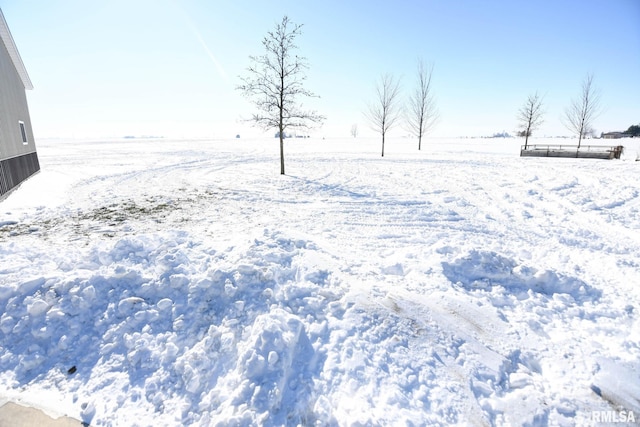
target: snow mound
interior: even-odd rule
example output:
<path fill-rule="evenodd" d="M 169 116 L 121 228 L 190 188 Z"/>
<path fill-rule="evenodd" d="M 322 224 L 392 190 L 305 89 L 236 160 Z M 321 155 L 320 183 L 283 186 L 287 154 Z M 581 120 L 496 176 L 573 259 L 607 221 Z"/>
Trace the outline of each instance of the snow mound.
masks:
<path fill-rule="evenodd" d="M 473 250 L 452 262 L 442 262 L 443 274 L 452 282 L 458 284 L 468 290 L 473 291 L 477 290 L 507 293 L 522 299 L 527 298 L 530 292 L 550 296 L 557 294 L 566 294 L 571 296 L 575 301 L 580 302 L 597 300 L 601 296 L 602 292 L 588 285 L 579 279 L 561 274 L 548 270 L 539 270 L 493 252 Z"/>
<path fill-rule="evenodd" d="M 329 300 L 339 298 L 340 290 L 332 291 L 330 274 L 317 266 L 330 264 L 304 240 L 288 238 L 266 231 L 247 246 L 220 252 L 203 246 L 182 232 L 169 236 L 136 236 L 98 245 L 81 257 L 83 269 L 68 269 L 73 260 L 52 259 L 61 267 L 57 272 L 12 286 L 1 286 L 0 303 L 4 309 L 0 321 L 0 339 L 3 343 L 0 370 L 13 373 L 15 385 L 52 377 L 60 381 L 69 381 L 73 390 L 85 383 L 98 388 L 110 383 L 124 383 L 123 389 L 114 389 L 110 400 L 88 402 L 96 410 L 82 412 L 85 422 L 124 407 L 135 412 L 154 411 L 167 417 L 174 413 L 180 423 L 208 425 L 214 418 L 236 423 L 261 423 L 268 419 L 277 425 L 313 411 L 312 390 L 316 354 L 305 326 L 311 329 L 311 337 L 316 340 L 323 326 L 310 327 Z M 141 397 L 151 404 L 150 408 L 138 403 Z"/>

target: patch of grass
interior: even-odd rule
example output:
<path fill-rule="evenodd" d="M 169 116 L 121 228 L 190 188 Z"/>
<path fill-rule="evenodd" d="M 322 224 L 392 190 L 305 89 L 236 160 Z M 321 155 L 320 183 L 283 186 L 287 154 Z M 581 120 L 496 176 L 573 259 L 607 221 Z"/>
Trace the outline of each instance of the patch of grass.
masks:
<path fill-rule="evenodd" d="M 145 195 L 136 199 L 127 199 L 86 210 L 64 211 L 49 212 L 50 218 L 36 220 L 32 223 L 20 222 L 5 224 L 0 228 L 0 240 L 6 240 L 16 236 L 27 235 L 36 235 L 41 238 L 48 239 L 54 229 L 67 228 L 68 232 L 55 232 L 59 236 L 67 234 L 71 239 L 80 236 L 89 237 L 97 232 L 104 237 L 115 237 L 119 232 L 117 227 L 123 225 L 129 221 L 133 222 L 150 220 L 154 223 L 162 223 L 172 218 L 176 223 L 184 223 L 192 220 L 191 215 L 185 214 L 178 217 L 166 218 L 176 210 L 187 212 L 195 205 L 205 203 L 209 200 L 218 200 L 224 196 L 215 188 L 181 188 L 176 194 L 166 195 Z M 112 231 L 104 227 L 113 227 Z"/>
<path fill-rule="evenodd" d="M 97 208 L 79 217 L 78 220 L 87 220 L 96 221 L 109 224 L 114 225 L 130 220 L 141 219 L 150 216 L 156 216 L 168 211 L 176 208 L 173 204 L 165 202 L 156 203 L 154 199 L 147 199 L 145 204 L 139 204 L 132 200 L 129 200 L 119 204 L 114 204 Z"/>

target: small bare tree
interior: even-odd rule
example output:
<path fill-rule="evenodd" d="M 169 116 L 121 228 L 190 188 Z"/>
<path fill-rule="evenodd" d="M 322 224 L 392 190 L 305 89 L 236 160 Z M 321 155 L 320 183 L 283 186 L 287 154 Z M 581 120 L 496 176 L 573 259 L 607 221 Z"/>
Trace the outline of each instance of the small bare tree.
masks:
<path fill-rule="evenodd" d="M 303 83 L 306 79 L 305 72 L 308 66 L 305 58 L 292 54 L 298 48 L 294 41 L 302 32 L 302 25 L 292 23 L 287 16 L 283 16 L 281 23 L 277 24 L 275 30 L 267 33 L 262 42 L 265 50 L 264 54 L 260 56 L 250 56 L 251 64 L 247 70 L 250 75 L 241 78 L 243 83 L 236 88 L 246 96 L 252 99 L 258 110 L 249 121 L 264 129 L 277 129 L 280 143 L 280 154 L 281 174 L 285 174 L 284 151 L 284 144 L 285 132 L 288 128 L 301 128 L 308 129 L 323 122 L 325 118 L 314 111 L 305 111 L 297 101 L 298 96 L 317 97 L 312 93 L 304 88 Z"/>
<path fill-rule="evenodd" d="M 426 67 L 423 62 L 419 60 L 417 75 L 417 85 L 409 98 L 406 121 L 409 132 L 413 135 L 418 138 L 418 148 L 420 151 L 422 139 L 434 126 L 439 116 L 432 91 L 432 87 L 433 63 Z"/>
<path fill-rule="evenodd" d="M 543 122 L 543 117 L 544 113 L 543 108 L 543 99 L 537 92 L 534 94 L 529 96 L 524 104 L 520 109 L 517 117 L 520 127 L 522 130 L 521 135 L 525 136 L 525 149 L 527 149 L 528 143 L 528 137 L 532 135 L 533 131 L 537 129 Z"/>
<path fill-rule="evenodd" d="M 353 124 L 351 128 L 351 133 L 352 137 L 356 138 L 358 134 L 358 126 L 357 124 Z"/>
<path fill-rule="evenodd" d="M 400 86 L 400 82 L 389 74 L 384 74 L 376 84 L 376 96 L 373 102 L 370 103 L 366 112 L 365 116 L 370 123 L 372 129 L 380 133 L 382 137 L 382 157 L 384 157 L 385 139 L 386 134 L 392 127 L 396 125 L 401 115 L 401 109 L 399 104 Z"/>
<path fill-rule="evenodd" d="M 568 108 L 565 110 L 565 114 L 563 120 L 564 125 L 571 131 L 579 135 L 578 149 L 580 148 L 581 142 L 584 137 L 588 135 L 592 128 L 593 120 L 602 112 L 600 91 L 596 89 L 593 83 L 594 78 L 592 74 L 588 74 L 583 81 L 580 96 L 572 101 Z"/>

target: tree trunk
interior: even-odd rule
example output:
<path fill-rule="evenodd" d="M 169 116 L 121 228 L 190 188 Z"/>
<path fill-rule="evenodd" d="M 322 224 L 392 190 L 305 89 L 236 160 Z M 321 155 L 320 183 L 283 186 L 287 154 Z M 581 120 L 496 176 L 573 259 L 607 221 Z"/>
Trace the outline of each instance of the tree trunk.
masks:
<path fill-rule="evenodd" d="M 382 157 L 384 157 L 384 150 L 385 140 L 385 136 L 383 132 L 382 137 Z"/>
<path fill-rule="evenodd" d="M 582 137 L 584 132 L 584 124 L 582 124 L 580 129 L 579 130 L 579 136 L 578 149 L 580 148 L 581 144 Z"/>
<path fill-rule="evenodd" d="M 279 109 L 280 148 L 281 175 L 285 175 L 284 154 L 284 119 L 283 115 L 284 103 L 284 87 L 285 89 L 284 80 L 284 75 L 282 70 L 280 76 L 280 82 L 281 82 L 279 98 L 280 98 Z M 281 70 L 285 69 L 284 68 L 284 64 L 281 64 Z M 284 51 L 281 57 L 284 58 Z"/>
<path fill-rule="evenodd" d="M 280 148 L 280 160 L 281 172 L 280 170 L 281 175 L 285 175 L 284 149 L 284 139 L 283 116 L 282 109 L 281 107 L 280 112 L 279 132 Z"/>
<path fill-rule="evenodd" d="M 281 175 L 284 175 L 285 173 L 284 153 L 284 143 L 282 134 L 281 133 L 280 140 L 280 157 L 281 171 Z"/>

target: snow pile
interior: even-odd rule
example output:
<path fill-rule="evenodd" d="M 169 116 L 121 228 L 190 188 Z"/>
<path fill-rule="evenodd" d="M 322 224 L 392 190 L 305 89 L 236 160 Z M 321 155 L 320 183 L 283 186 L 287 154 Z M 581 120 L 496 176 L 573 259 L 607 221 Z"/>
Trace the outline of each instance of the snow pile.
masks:
<path fill-rule="evenodd" d="M 0 205 L 0 382 L 5 390 L 0 397 L 36 405 L 54 414 L 67 414 L 94 425 L 504 425 L 570 425 L 590 423 L 593 411 L 634 411 L 640 420 L 640 290 L 640 210 L 638 165 L 632 161 L 521 159 L 511 142 L 449 141 L 447 150 L 435 145 L 418 154 L 403 140 L 394 141 L 385 160 L 377 157 L 377 141 L 289 141 L 289 176 L 276 176 L 277 160 L 261 141 L 154 141 L 77 143 L 45 142 L 39 148 L 43 171 Z"/>
<path fill-rule="evenodd" d="M 2 370 L 12 372 L 17 384 L 39 380 L 43 374 L 51 381 L 67 383 L 68 391 L 74 392 L 84 383 L 98 388 L 108 384 L 127 385 L 104 396 L 84 402 L 94 412 L 120 414 L 115 420 L 126 423 L 141 410 L 151 411 L 147 416 L 166 413 L 165 422 L 210 424 L 217 417 L 242 423 L 273 417 L 274 422 L 281 423 L 291 416 L 310 413 L 312 376 L 317 373 L 313 359 L 319 357 L 311 343 L 322 339 L 327 327 L 323 314 L 329 302 L 339 299 L 340 291 L 332 284 L 328 273 L 315 267 L 318 260 L 307 261 L 307 245 L 305 241 L 288 239 L 266 231 L 248 247 L 220 253 L 190 239 L 183 233 L 126 238 L 85 251 L 49 255 L 48 259 L 41 259 L 44 269 L 57 265 L 57 272 L 2 288 L 1 302 L 6 308 L 0 320 L 3 346 Z M 29 263 L 27 250 L 12 249 L 13 257 L 3 253 L 13 264 Z M 83 419 L 90 422 L 93 414 L 83 411 Z M 138 399 L 144 399 L 150 406 L 139 405 Z"/>

